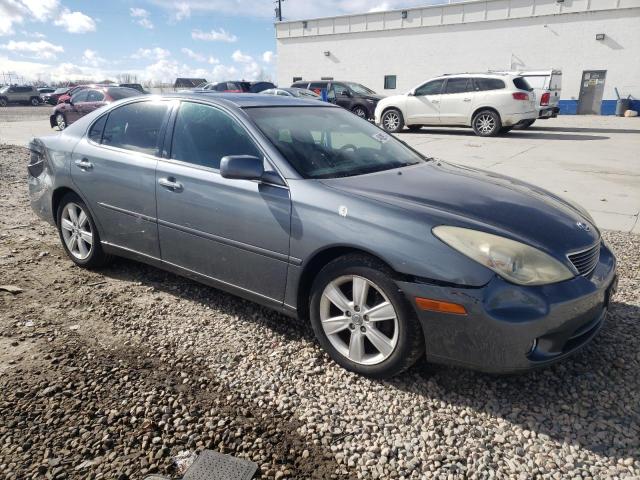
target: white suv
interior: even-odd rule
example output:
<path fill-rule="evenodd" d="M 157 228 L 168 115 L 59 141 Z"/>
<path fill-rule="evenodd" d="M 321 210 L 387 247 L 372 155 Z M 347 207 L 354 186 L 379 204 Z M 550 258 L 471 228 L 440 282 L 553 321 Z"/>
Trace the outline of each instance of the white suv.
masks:
<path fill-rule="evenodd" d="M 411 130 L 416 130 L 424 126 L 471 126 L 478 136 L 493 136 L 507 132 L 517 125 L 526 123 L 537 118 L 538 114 L 535 105 L 535 93 L 525 79 L 517 74 L 464 74 L 448 75 L 432 79 L 404 94 L 384 98 L 378 104 L 375 111 L 375 122 L 389 132 L 399 132 L 405 125 Z"/>

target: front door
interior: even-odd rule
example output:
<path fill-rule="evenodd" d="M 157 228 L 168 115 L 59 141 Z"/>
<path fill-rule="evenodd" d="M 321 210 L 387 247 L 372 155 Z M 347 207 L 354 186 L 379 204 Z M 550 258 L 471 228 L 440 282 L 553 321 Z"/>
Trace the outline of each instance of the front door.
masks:
<path fill-rule="evenodd" d="M 581 89 L 580 89 L 578 109 L 578 114 L 585 114 L 600 115 L 601 111 L 601 105 L 605 82 L 606 74 L 605 70 L 595 70 L 591 71 L 584 71 L 582 77 Z"/>
<path fill-rule="evenodd" d="M 156 220 L 155 175 L 162 133 L 170 103 L 169 101 L 142 101 L 124 105 L 99 118 L 90 128 L 88 136 L 83 138 L 74 149 L 71 164 L 72 179 L 97 219 L 101 229 L 102 241 L 150 257 L 159 258 L 158 237 Z"/>
<path fill-rule="evenodd" d="M 431 125 L 436 125 L 440 123 L 439 117 L 440 113 L 440 104 L 441 92 L 444 82 L 443 78 L 429 82 L 415 89 L 414 94 L 408 96 L 406 102 L 406 111 L 407 117 L 404 122 L 410 125 L 416 124 Z"/>
<path fill-rule="evenodd" d="M 156 179 L 157 210 L 160 245 L 163 261 L 206 276 L 214 280 L 278 302 L 283 302 L 288 263 L 291 207 L 288 188 L 255 181 L 226 179 L 219 174 L 220 161 L 226 155 L 250 155 L 264 157 L 263 153 L 243 126 L 227 112 L 215 107 L 194 102 L 182 102 L 175 120 L 172 143 L 168 157 L 159 161 Z"/>
<path fill-rule="evenodd" d="M 82 115 L 81 111 L 82 105 L 87 101 L 88 90 L 81 90 L 70 98 L 69 102 L 64 110 L 65 117 L 68 125 L 74 122 L 79 119 Z"/>
<path fill-rule="evenodd" d="M 334 103 L 350 111 L 353 104 L 353 99 L 349 90 L 345 85 L 339 83 L 335 83 L 331 82 L 328 93 L 328 98 L 329 102 Z"/>
<path fill-rule="evenodd" d="M 471 112 L 473 96 L 473 88 L 471 78 L 448 78 L 442 94 L 440 97 L 440 123 L 444 125 L 468 125 Z"/>

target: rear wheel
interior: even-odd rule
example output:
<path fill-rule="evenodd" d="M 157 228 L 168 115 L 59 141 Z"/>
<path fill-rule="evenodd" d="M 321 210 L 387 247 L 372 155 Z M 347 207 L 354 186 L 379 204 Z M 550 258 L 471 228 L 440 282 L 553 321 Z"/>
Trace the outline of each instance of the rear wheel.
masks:
<path fill-rule="evenodd" d="M 6 107 L 8 103 L 6 99 L 4 98 L 0 98 L 0 107 Z"/>
<path fill-rule="evenodd" d="M 63 113 L 59 113 L 55 115 L 55 120 L 57 127 L 58 125 L 59 130 L 63 130 L 67 127 L 66 119 L 65 115 Z"/>
<path fill-rule="evenodd" d="M 499 115 L 495 111 L 489 110 L 482 110 L 476 114 L 473 119 L 472 124 L 473 129 L 476 135 L 486 137 L 499 135 L 502 125 Z"/>
<path fill-rule="evenodd" d="M 352 109 L 352 113 L 353 113 L 359 117 L 365 119 L 367 118 L 367 112 L 365 108 L 361 106 L 357 106 Z"/>
<path fill-rule="evenodd" d="M 531 119 L 524 122 L 517 124 L 519 125 L 514 126 L 514 129 L 519 130 L 526 129 L 533 125 L 535 121 L 535 119 Z"/>
<path fill-rule="evenodd" d="M 312 327 L 320 344 L 338 364 L 348 370 L 374 378 L 388 378 L 401 372 L 413 365 L 424 352 L 424 340 L 421 328 L 415 314 L 391 277 L 391 273 L 384 265 L 372 258 L 364 255 L 347 255 L 330 262 L 321 270 L 313 284 L 310 305 Z"/>
<path fill-rule="evenodd" d="M 392 133 L 396 133 L 401 131 L 404 126 L 404 121 L 402 115 L 400 111 L 396 109 L 389 109 L 383 113 L 381 120 L 381 124 L 384 130 Z"/>
<path fill-rule="evenodd" d="M 62 199 L 57 210 L 57 225 L 64 250 L 73 262 L 82 267 L 89 268 L 99 268 L 109 262 L 110 257 L 104 253 L 101 246 L 98 231 L 88 209 L 80 197 L 73 193 L 68 193 Z"/>

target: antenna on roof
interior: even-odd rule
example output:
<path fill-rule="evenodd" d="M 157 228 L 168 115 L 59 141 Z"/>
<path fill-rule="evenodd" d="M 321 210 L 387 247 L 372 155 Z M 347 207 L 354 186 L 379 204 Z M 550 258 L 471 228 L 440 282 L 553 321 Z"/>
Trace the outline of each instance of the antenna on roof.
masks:
<path fill-rule="evenodd" d="M 282 2 L 285 0 L 275 0 L 275 3 L 277 3 L 277 7 L 275 9 L 275 16 L 277 20 L 281 22 L 282 20 Z"/>

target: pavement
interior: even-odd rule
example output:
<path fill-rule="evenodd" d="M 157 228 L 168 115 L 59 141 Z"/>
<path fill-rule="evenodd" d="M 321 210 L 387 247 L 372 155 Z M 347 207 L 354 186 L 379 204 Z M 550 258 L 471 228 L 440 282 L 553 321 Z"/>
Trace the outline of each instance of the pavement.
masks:
<path fill-rule="evenodd" d="M 561 116 L 557 118 L 536 122 L 529 130 L 517 131 L 495 138 L 476 137 L 470 129 L 454 128 L 425 128 L 415 133 L 401 133 L 399 137 L 422 153 L 447 161 L 505 174 L 531 183 L 565 197 L 585 207 L 591 213 L 600 229 L 640 233 L 640 117 L 628 118 L 605 116 Z M 52 107 L 8 107 L 0 110 L 0 143 L 25 145 L 31 137 L 56 133 L 49 127 L 48 118 Z"/>

